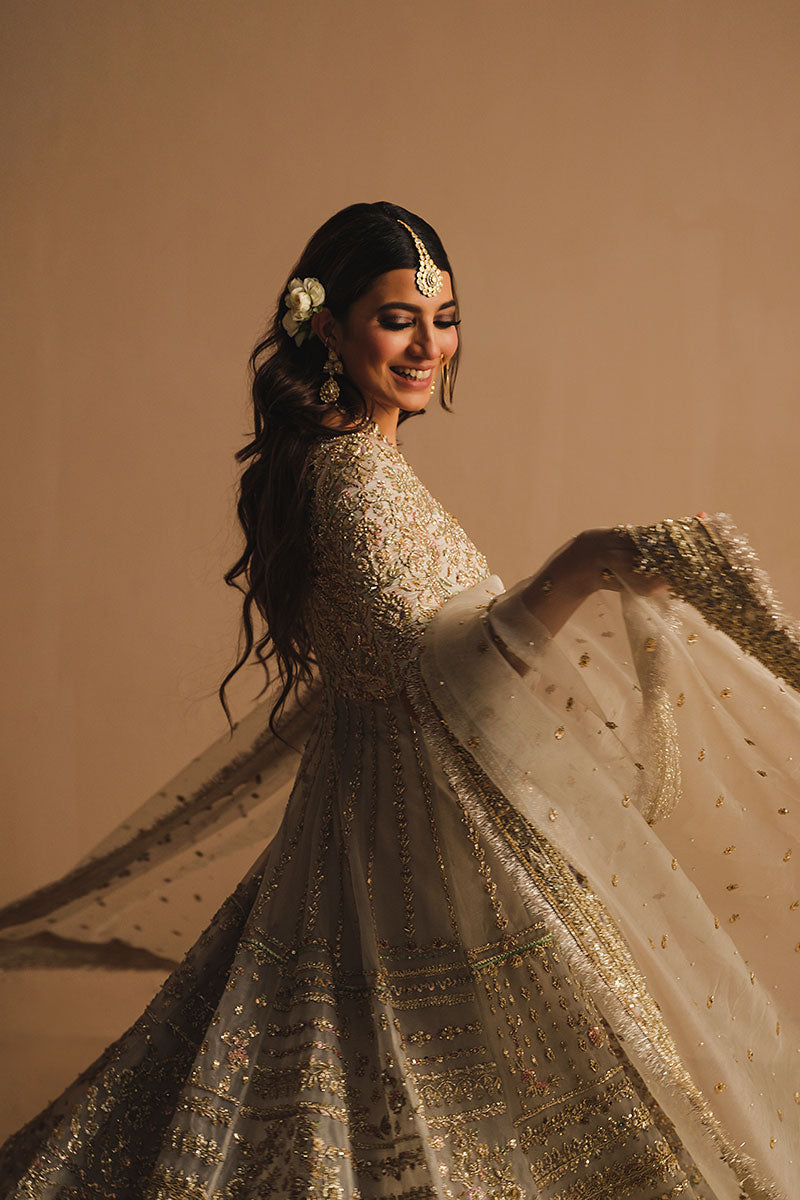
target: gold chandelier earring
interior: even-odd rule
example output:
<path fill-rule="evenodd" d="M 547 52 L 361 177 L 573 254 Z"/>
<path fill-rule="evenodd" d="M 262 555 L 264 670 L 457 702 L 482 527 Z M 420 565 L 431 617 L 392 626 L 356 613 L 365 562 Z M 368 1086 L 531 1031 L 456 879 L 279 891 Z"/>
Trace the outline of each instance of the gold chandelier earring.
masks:
<path fill-rule="evenodd" d="M 343 374 L 343 364 L 333 347 L 327 344 L 328 356 L 323 368 L 325 378 L 320 389 L 320 398 L 322 402 L 336 406 L 340 393 L 340 386 L 336 376 Z"/>

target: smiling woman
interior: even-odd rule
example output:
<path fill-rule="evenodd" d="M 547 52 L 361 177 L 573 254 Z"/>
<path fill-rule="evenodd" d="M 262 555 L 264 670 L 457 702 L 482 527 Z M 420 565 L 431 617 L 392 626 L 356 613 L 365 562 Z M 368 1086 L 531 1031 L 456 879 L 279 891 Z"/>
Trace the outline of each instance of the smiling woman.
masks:
<path fill-rule="evenodd" d="M 449 371 L 449 366 L 458 349 L 456 305 L 449 271 L 442 272 L 437 292 L 430 297 L 420 296 L 414 269 L 395 269 L 380 276 L 369 290 L 352 305 L 344 322 L 337 320 L 327 308 L 313 317 L 312 326 L 325 345 L 341 357 L 347 375 L 368 401 L 372 417 L 390 441 L 395 442 L 400 414 L 409 415 L 422 411 L 436 387 L 438 375 Z"/>
<path fill-rule="evenodd" d="M 0 926 L 28 952 L 93 963 L 138 952 L 177 965 L 141 1019 L 0 1154 L 3 1200 L 529 1200 L 729 1200 L 792 1196 L 797 1173 L 796 1090 L 797 898 L 789 864 L 797 843 L 800 634 L 784 620 L 746 544 L 723 520 L 706 516 L 640 529 L 590 530 L 574 539 L 530 578 L 507 591 L 457 521 L 426 491 L 396 444 L 399 423 L 422 411 L 434 391 L 449 408 L 459 349 L 457 300 L 450 263 L 433 228 L 407 210 L 383 202 L 345 208 L 314 234 L 282 289 L 270 331 L 253 352 L 253 436 L 240 452 L 242 553 L 225 578 L 243 591 L 244 650 L 219 690 L 248 659 L 278 664 L 278 693 L 199 758 L 67 876 L 0 914 Z M 225 852 L 267 829 L 278 830 L 188 954 L 199 860 L 224 875 Z M 291 749 L 270 734 L 295 684 L 312 684 L 281 730 L 308 738 L 287 801 Z"/>
<path fill-rule="evenodd" d="M 438 235 L 429 224 L 400 206 L 382 202 L 352 205 L 333 216 L 310 238 L 280 299 L 271 330 L 253 351 L 254 438 L 236 456 L 249 464 L 243 474 L 238 509 L 246 540 L 242 554 L 225 577 L 227 582 L 244 590 L 243 622 L 245 637 L 241 656 L 221 685 L 220 696 L 227 713 L 225 686 L 253 653 L 262 663 L 275 656 L 282 684 L 270 717 L 271 728 L 294 684 L 310 682 L 312 645 L 304 612 L 309 588 L 307 472 L 311 464 L 310 450 L 318 441 L 375 426 L 394 444 L 399 423 L 421 411 L 438 387 L 441 406 L 450 408 L 458 364 L 457 299 L 452 269 Z M 255 609 L 265 621 L 259 639 L 251 618 Z M 435 261 L 436 275 L 427 266 Z"/>

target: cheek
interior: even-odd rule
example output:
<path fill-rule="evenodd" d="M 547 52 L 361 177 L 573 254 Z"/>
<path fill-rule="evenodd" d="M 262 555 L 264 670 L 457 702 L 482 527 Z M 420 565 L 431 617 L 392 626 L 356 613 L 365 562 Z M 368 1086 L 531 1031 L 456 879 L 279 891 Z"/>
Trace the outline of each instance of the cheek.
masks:
<path fill-rule="evenodd" d="M 370 340 L 371 346 L 371 361 L 376 366 L 381 366 L 396 361 L 404 352 L 407 345 L 408 337 L 398 331 L 385 331 L 381 330 L 372 335 Z"/>
<path fill-rule="evenodd" d="M 439 341 L 440 352 L 448 359 L 452 358 L 458 348 L 459 338 L 457 326 L 442 331 Z"/>
<path fill-rule="evenodd" d="M 359 340 L 358 345 L 353 347 L 352 359 L 355 370 L 370 370 L 377 369 L 387 362 L 392 360 L 397 353 L 396 334 L 392 337 L 390 332 L 378 330 Z"/>

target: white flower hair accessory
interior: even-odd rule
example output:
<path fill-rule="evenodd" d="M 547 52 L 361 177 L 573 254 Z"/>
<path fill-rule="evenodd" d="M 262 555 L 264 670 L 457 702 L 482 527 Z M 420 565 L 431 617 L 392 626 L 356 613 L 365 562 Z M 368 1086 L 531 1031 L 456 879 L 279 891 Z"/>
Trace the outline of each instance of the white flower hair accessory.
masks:
<path fill-rule="evenodd" d="M 303 279 L 295 278 L 289 281 L 288 289 L 283 298 L 287 311 L 282 319 L 282 326 L 289 336 L 293 337 L 298 346 L 302 345 L 311 331 L 310 322 L 314 314 L 320 311 L 325 301 L 325 289 L 317 278 L 308 277 Z"/>

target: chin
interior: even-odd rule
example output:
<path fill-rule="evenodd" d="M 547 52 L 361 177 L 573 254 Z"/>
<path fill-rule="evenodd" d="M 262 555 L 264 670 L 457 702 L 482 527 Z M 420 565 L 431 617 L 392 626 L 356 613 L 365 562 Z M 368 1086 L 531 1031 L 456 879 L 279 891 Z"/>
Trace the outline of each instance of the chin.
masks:
<path fill-rule="evenodd" d="M 386 412 L 397 411 L 398 415 L 404 414 L 413 415 L 424 411 L 433 397 L 427 391 L 423 394 L 399 398 L 395 396 L 390 397 L 383 397 L 373 402 L 372 407 L 373 412 L 380 410 Z"/>
<path fill-rule="evenodd" d="M 417 400 L 408 400 L 399 405 L 400 412 L 404 412 L 412 414 L 424 411 L 432 398 L 429 394 L 424 397 L 421 397 Z"/>

